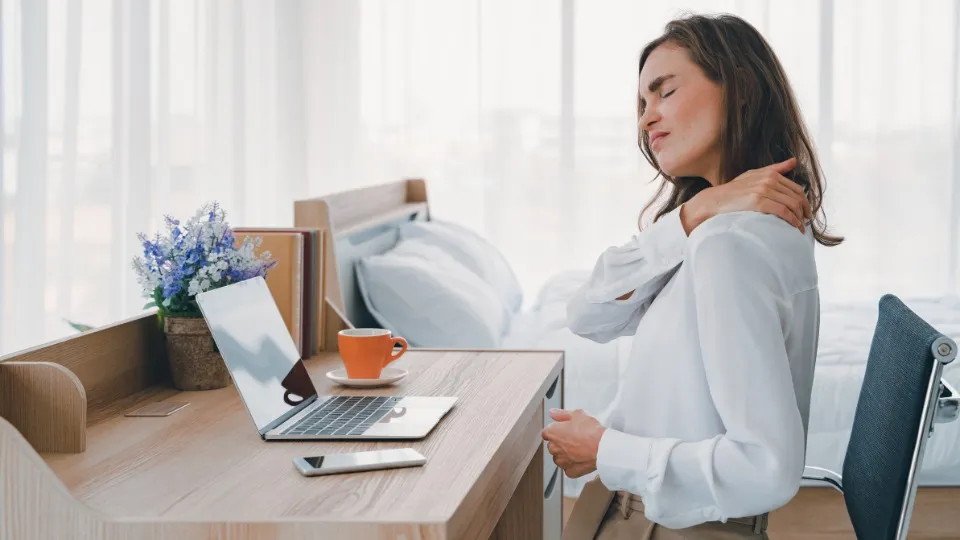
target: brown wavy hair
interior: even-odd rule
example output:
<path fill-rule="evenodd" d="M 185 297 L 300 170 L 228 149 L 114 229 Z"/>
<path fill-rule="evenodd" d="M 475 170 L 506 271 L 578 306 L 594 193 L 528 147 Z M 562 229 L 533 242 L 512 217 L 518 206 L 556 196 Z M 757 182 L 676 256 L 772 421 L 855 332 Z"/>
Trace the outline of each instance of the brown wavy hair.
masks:
<path fill-rule="evenodd" d="M 645 47 L 640 57 L 638 75 L 650 55 L 660 44 L 669 43 L 686 49 L 692 61 L 698 65 L 707 77 L 723 88 L 725 114 L 722 122 L 720 143 L 722 148 L 719 183 L 725 183 L 745 172 L 797 157 L 797 166 L 785 176 L 804 188 L 811 206 L 813 234 L 817 242 L 826 246 L 835 246 L 842 242 L 844 238 L 828 234 L 822 204 L 825 188 L 822 171 L 787 76 L 772 48 L 755 28 L 741 18 L 726 14 L 714 15 L 688 15 L 667 23 L 663 34 Z M 661 170 L 651 149 L 646 132 L 640 128 L 638 144 L 647 160 L 664 179 L 656 193 L 640 214 L 639 222 L 651 211 L 655 211 L 654 222 L 711 185 L 706 179 L 698 177 L 670 177 Z M 638 92 L 638 119 L 641 112 Z"/>

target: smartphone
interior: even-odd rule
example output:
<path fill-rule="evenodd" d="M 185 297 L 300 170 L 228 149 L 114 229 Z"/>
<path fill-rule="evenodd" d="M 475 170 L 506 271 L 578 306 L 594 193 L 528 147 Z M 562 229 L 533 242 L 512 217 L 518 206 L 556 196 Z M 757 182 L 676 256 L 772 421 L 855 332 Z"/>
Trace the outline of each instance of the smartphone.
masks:
<path fill-rule="evenodd" d="M 292 460 L 295 466 L 304 476 L 314 476 L 352 472 L 418 466 L 426 464 L 426 458 L 414 449 L 409 448 L 383 450 L 323 455 L 324 456 L 299 457 Z"/>

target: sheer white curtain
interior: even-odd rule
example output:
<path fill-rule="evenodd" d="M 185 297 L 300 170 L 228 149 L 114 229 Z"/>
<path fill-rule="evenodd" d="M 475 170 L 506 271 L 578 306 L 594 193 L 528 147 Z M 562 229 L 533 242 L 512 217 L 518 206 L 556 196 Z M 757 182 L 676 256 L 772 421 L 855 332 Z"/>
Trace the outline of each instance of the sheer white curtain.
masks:
<path fill-rule="evenodd" d="M 337 188 L 409 176 L 426 176 L 436 216 L 463 222 L 486 234 L 508 255 L 530 296 L 556 270 L 589 267 L 603 248 L 627 240 L 634 231 L 637 215 L 654 188 L 653 173 L 636 148 L 635 103 L 638 54 L 644 44 L 659 34 L 665 22 L 684 11 L 737 13 L 751 22 L 769 39 L 786 68 L 814 137 L 827 175 L 826 211 L 830 228 L 848 239 L 841 247 L 818 251 L 825 301 L 871 300 L 888 291 L 907 296 L 938 295 L 960 291 L 958 267 L 960 199 L 960 131 L 958 73 L 960 4 L 951 0 L 893 1 L 852 0 L 790 1 L 740 0 L 660 1 L 488 0 L 455 3 L 441 0 L 343 0 L 312 5 L 313 18 L 347 23 L 309 37 L 312 51 L 335 51 L 343 68 L 325 83 L 332 95 L 347 97 L 346 103 L 320 103 L 327 113 L 313 115 L 311 135 L 339 145 L 323 150 L 311 143 L 311 170 Z"/>
<path fill-rule="evenodd" d="M 3 123 L 2 209 L 0 350 L 7 352 L 73 333 L 66 320 L 95 325 L 107 324 L 138 313 L 144 305 L 130 267 L 130 258 L 140 253 L 135 233 L 160 231 L 164 213 L 187 218 L 206 200 L 221 201 L 232 224 L 276 225 L 292 222 L 292 198 L 307 193 L 303 101 L 300 4 L 296 1 L 179 0 L 146 2 L 122 0 L 2 0 Z"/>
<path fill-rule="evenodd" d="M 293 198 L 411 177 L 426 177 L 435 217 L 458 221 L 489 237 L 511 260 L 531 301 L 544 281 L 560 270 L 589 267 L 603 248 L 630 239 L 640 210 L 654 189 L 653 174 L 636 147 L 635 98 L 638 52 L 680 10 L 735 13 L 748 19 L 769 39 L 788 71 L 826 169 L 828 224 L 848 242 L 818 252 L 825 301 L 870 300 L 887 291 L 907 296 L 955 293 L 960 289 L 960 73 L 960 4 L 954 1 L 796 0 L 603 1 L 549 0 L 399 0 L 247 1 L 3 0 L 3 148 L 0 350 L 12 350 L 71 332 L 63 317 L 99 325 L 136 313 L 141 305 L 127 261 L 136 251 L 134 232 L 157 230 L 162 213 L 185 215 L 207 198 L 222 201 L 233 224 L 290 224 Z"/>

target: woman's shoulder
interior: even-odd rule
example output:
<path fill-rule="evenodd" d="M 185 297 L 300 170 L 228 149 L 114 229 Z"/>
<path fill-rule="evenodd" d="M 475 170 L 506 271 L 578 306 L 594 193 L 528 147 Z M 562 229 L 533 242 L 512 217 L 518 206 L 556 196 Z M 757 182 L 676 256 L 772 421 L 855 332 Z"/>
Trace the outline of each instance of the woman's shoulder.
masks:
<path fill-rule="evenodd" d="M 703 222 L 690 235 L 687 249 L 689 258 L 694 258 L 705 244 L 721 244 L 731 246 L 731 252 L 735 249 L 737 254 L 731 262 L 735 264 L 753 264 L 759 260 L 769 264 L 795 292 L 816 287 L 818 279 L 814 250 L 815 245 L 812 228 L 809 223 L 804 234 L 778 216 L 751 211 L 743 211 L 717 215 Z"/>

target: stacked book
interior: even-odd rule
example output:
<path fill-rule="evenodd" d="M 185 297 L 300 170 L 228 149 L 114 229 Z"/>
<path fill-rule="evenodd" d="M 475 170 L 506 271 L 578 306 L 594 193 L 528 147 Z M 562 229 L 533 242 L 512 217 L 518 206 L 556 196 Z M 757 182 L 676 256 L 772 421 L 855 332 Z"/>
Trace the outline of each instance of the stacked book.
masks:
<path fill-rule="evenodd" d="M 237 246 L 248 237 L 258 237 L 262 240 L 256 254 L 268 251 L 277 263 L 268 272 L 265 280 L 287 327 L 302 357 L 306 358 L 317 353 L 319 346 L 316 329 L 321 307 L 321 287 L 322 235 L 318 229 L 289 227 L 281 228 L 262 228 L 241 227 L 233 229 Z"/>

